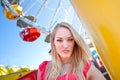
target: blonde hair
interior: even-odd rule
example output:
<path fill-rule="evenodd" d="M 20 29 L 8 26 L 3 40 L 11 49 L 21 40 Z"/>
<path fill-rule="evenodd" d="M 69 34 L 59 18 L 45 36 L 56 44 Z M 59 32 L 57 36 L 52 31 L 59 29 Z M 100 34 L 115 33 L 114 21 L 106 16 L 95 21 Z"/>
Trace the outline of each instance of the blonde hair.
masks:
<path fill-rule="evenodd" d="M 72 35 L 74 40 L 75 40 L 75 43 L 72 55 L 72 63 L 71 61 L 72 66 L 72 70 L 77 76 L 78 80 L 80 80 L 84 79 L 83 72 L 83 67 L 86 61 L 88 61 L 89 57 L 90 51 L 88 47 L 82 38 L 72 27 L 72 26 L 67 23 L 63 22 L 59 23 L 54 27 L 54 28 L 51 34 L 50 40 L 51 42 L 51 50 L 52 54 L 51 58 L 52 56 L 52 61 L 47 65 L 46 70 L 46 78 L 47 80 L 51 80 L 55 79 L 59 76 L 60 72 L 60 71 L 62 68 L 62 63 L 60 57 L 57 53 L 55 49 L 54 43 L 52 42 L 54 42 L 54 38 L 57 30 L 59 28 L 57 27 L 62 27 L 66 28 L 70 31 Z M 81 73 L 81 77 L 80 75 Z"/>

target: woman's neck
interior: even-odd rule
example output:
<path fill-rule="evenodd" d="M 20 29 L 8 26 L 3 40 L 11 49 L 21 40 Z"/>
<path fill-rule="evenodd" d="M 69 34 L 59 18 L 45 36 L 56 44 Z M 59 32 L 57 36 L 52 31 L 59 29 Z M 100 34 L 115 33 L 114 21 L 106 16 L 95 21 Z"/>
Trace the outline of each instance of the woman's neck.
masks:
<path fill-rule="evenodd" d="M 71 59 L 70 58 L 68 59 L 62 59 L 62 63 L 65 64 L 71 63 Z"/>
<path fill-rule="evenodd" d="M 68 63 L 64 63 L 62 64 L 62 68 L 60 74 L 60 75 L 69 74 L 71 70 L 72 67 L 71 62 L 66 62 Z"/>
<path fill-rule="evenodd" d="M 61 58 L 63 64 L 70 63 L 71 63 L 71 57 L 67 58 Z"/>

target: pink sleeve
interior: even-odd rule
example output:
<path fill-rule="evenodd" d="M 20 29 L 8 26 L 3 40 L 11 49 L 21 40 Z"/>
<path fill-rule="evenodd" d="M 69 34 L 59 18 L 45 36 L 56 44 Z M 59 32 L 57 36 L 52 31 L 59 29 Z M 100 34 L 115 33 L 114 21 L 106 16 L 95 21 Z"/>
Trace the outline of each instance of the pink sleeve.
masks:
<path fill-rule="evenodd" d="M 46 66 L 47 65 L 49 61 L 45 61 L 43 62 L 39 65 L 40 75 L 41 73 L 40 78 L 42 80 L 44 80 L 45 76 L 45 72 Z"/>
<path fill-rule="evenodd" d="M 83 71 L 83 73 L 86 79 L 87 76 L 87 73 L 90 68 L 92 61 L 87 61 L 85 65 Z"/>

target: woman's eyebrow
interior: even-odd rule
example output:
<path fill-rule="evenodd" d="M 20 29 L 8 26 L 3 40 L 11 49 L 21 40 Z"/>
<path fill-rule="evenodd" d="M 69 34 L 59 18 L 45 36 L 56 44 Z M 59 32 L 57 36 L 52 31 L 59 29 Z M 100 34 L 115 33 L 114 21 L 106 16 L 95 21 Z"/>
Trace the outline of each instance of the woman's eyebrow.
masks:
<path fill-rule="evenodd" d="M 74 38 L 72 36 L 68 36 L 67 38 Z M 62 37 L 55 37 L 58 38 L 62 39 Z"/>
<path fill-rule="evenodd" d="M 71 36 L 69 37 L 67 38 L 74 38 Z"/>
<path fill-rule="evenodd" d="M 62 39 L 62 37 L 55 37 L 58 39 Z"/>

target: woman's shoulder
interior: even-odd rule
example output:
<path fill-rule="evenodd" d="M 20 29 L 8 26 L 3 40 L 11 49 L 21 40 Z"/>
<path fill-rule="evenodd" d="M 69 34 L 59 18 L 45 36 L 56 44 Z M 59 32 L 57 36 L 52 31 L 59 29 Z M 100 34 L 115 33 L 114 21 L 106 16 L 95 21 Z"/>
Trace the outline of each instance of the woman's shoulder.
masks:
<path fill-rule="evenodd" d="M 46 61 L 48 60 L 44 61 L 38 66 L 45 65 L 51 61 Z"/>
<path fill-rule="evenodd" d="M 97 80 L 107 80 L 105 78 L 100 71 L 101 70 L 99 70 L 93 65 L 91 65 L 88 71 L 87 79 L 88 79 L 92 80 L 90 79 Z"/>
<path fill-rule="evenodd" d="M 43 70 L 50 61 L 43 61 L 39 66 L 40 71 Z"/>
<path fill-rule="evenodd" d="M 83 73 L 86 78 L 87 76 L 87 74 L 92 64 L 92 61 L 90 60 L 88 61 L 84 64 Z"/>

